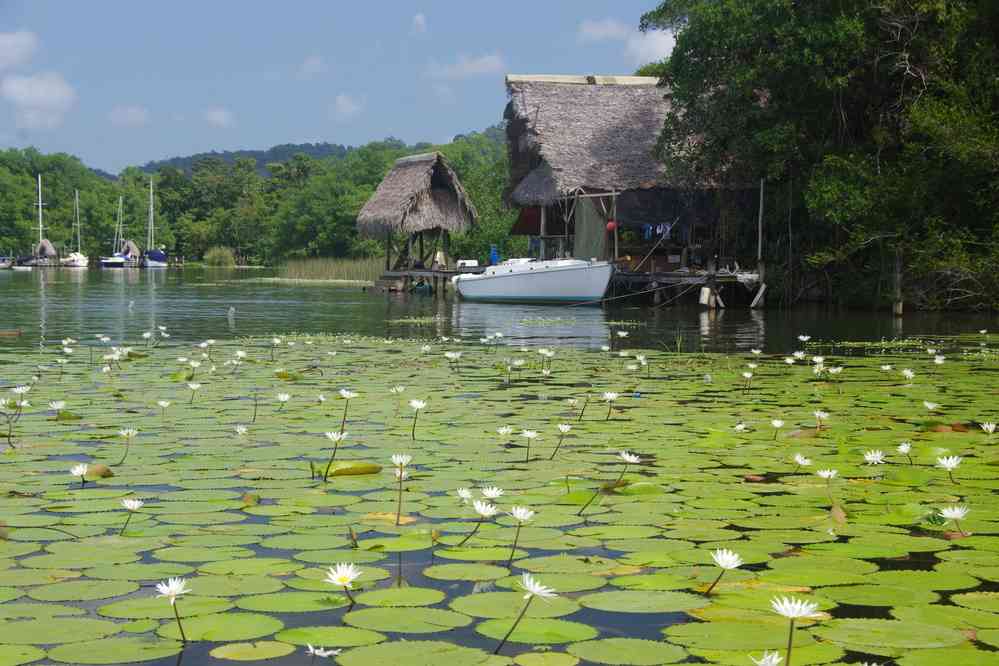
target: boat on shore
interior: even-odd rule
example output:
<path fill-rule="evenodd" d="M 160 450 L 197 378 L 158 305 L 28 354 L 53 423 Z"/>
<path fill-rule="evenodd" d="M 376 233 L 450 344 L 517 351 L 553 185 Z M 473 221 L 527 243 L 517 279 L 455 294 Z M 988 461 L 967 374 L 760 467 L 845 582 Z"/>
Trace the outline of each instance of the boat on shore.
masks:
<path fill-rule="evenodd" d="M 82 253 L 81 224 L 80 220 L 79 199 L 79 191 L 75 189 L 74 204 L 74 223 L 76 235 L 77 249 L 65 257 L 60 260 L 61 266 L 67 268 L 87 268 L 89 265 L 89 260 L 87 256 Z"/>
<path fill-rule="evenodd" d="M 540 261 L 529 258 L 516 258 L 487 268 L 481 273 L 465 273 L 454 276 L 451 281 L 458 294 L 465 300 L 485 302 L 537 303 L 596 303 L 605 295 L 614 267 L 610 262 L 578 259 L 557 259 Z"/>

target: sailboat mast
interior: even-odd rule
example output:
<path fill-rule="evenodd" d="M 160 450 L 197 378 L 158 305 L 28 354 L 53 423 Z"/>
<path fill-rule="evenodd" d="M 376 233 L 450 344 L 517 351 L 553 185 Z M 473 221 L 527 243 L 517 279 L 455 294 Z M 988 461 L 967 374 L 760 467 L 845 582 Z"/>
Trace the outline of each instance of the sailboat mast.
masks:
<path fill-rule="evenodd" d="M 150 176 L 149 187 L 149 202 L 148 221 L 147 244 L 147 252 L 148 252 L 154 249 L 155 234 L 154 231 L 154 211 L 153 188 L 153 180 Z"/>
<path fill-rule="evenodd" d="M 38 203 L 37 201 L 38 213 L 38 219 L 39 245 L 43 239 L 43 217 L 42 210 L 43 204 L 42 200 L 41 179 L 40 172 L 37 177 Z"/>
<path fill-rule="evenodd" d="M 123 197 L 119 195 L 118 210 L 118 218 L 115 232 L 114 247 L 113 252 L 116 253 L 122 251 L 123 242 Z"/>
<path fill-rule="evenodd" d="M 77 252 L 82 254 L 81 226 L 80 222 L 79 201 L 79 190 L 74 191 L 75 214 L 75 218 L 77 241 Z"/>

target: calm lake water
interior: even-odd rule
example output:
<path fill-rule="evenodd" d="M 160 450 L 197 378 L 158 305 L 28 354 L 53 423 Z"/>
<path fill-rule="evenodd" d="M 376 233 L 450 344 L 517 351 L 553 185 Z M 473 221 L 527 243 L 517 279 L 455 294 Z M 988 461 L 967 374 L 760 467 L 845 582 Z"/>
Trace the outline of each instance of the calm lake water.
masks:
<path fill-rule="evenodd" d="M 713 313 L 695 305 L 661 308 L 615 305 L 605 308 L 471 303 L 425 296 L 386 294 L 358 289 L 261 283 L 251 280 L 274 274 L 264 270 L 187 269 L 158 271 L 122 270 L 37 270 L 30 272 L 0 271 L 0 331 L 22 329 L 20 338 L 0 337 L 0 346 L 20 346 L 52 343 L 66 336 L 82 339 L 101 332 L 117 340 L 135 340 L 142 332 L 160 324 L 168 327 L 175 342 L 284 333 L 340 333 L 400 337 L 458 336 L 474 340 L 489 332 L 502 331 L 510 343 L 594 347 L 607 343 L 616 322 L 632 322 L 629 346 L 674 347 L 679 337 L 685 350 L 737 351 L 757 347 L 779 352 L 798 347 L 796 335 L 807 332 L 817 339 L 864 340 L 922 335 L 952 334 L 999 326 L 996 316 L 970 313 L 913 313 L 898 321 L 886 313 L 834 310 L 820 306 L 804 307 L 789 311 L 734 308 Z M 419 325 L 399 320 L 432 318 L 433 322 Z"/>

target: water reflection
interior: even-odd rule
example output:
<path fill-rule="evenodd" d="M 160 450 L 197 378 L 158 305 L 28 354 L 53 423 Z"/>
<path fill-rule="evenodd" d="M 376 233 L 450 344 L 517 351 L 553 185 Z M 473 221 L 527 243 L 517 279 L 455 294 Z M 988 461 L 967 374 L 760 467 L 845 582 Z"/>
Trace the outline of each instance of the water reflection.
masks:
<path fill-rule="evenodd" d="M 709 311 L 695 305 L 655 308 L 630 304 L 610 308 L 470 303 L 441 298 L 313 286 L 290 286 L 244 280 L 269 274 L 264 272 L 193 269 L 154 271 L 134 270 L 93 270 L 50 269 L 27 272 L 0 271 L 0 330 L 21 329 L 25 334 L 19 338 L 0 338 L 1 346 L 50 345 L 64 337 L 88 339 L 101 332 L 116 341 L 138 342 L 142 332 L 163 324 L 169 328 L 173 342 L 293 332 L 334 333 L 426 338 L 456 335 L 472 340 L 499 330 L 508 344 L 543 346 L 569 345 L 592 348 L 606 344 L 613 331 L 625 325 L 630 332 L 628 346 L 691 350 L 744 351 L 757 347 L 785 353 L 798 348 L 797 335 L 805 332 L 816 338 L 875 339 L 914 335 L 962 333 L 997 326 L 989 315 L 965 313 L 910 313 L 898 320 L 889 314 L 804 307 L 789 311 L 737 308 Z"/>

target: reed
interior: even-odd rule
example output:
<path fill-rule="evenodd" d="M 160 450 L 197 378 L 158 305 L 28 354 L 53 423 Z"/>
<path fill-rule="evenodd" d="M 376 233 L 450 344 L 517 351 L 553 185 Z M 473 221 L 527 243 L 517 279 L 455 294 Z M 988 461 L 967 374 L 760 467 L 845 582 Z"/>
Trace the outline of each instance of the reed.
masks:
<path fill-rule="evenodd" d="M 377 257 L 367 258 L 323 258 L 291 259 L 278 268 L 278 277 L 286 279 L 339 280 L 373 281 L 378 279 L 384 270 L 384 259 Z"/>

